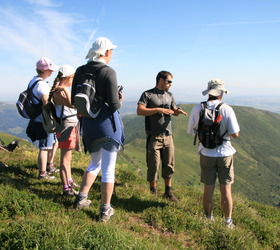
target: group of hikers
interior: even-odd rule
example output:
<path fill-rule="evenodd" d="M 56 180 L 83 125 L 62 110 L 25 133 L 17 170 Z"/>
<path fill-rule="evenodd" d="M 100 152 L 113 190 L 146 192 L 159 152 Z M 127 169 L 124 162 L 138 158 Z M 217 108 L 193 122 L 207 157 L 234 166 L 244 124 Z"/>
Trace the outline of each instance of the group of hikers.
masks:
<path fill-rule="evenodd" d="M 58 171 L 55 167 L 53 161 L 57 148 L 61 149 L 60 166 L 60 176 L 64 195 L 76 197 L 73 205 L 74 209 L 82 209 L 90 206 L 92 201 L 88 199 L 89 191 L 100 171 L 102 172 L 101 187 L 100 221 L 107 222 L 115 212 L 111 204 L 111 199 L 114 187 L 117 153 L 124 145 L 124 127 L 118 110 L 122 107 L 123 93 L 118 89 L 116 71 L 108 65 L 113 55 L 113 51 L 117 46 L 112 44 L 110 40 L 104 37 L 100 37 L 94 41 L 86 57 L 87 63 L 75 69 L 70 65 L 66 64 L 60 67 L 56 65 L 48 58 L 41 58 L 36 65 L 37 75 L 29 82 L 29 88 L 36 82 L 32 90 L 35 98 L 34 102 L 40 103 L 44 106 L 52 99 L 55 105 L 56 114 L 62 121 L 56 133 L 46 133 L 42 125 L 42 113 L 30 120 L 27 129 L 27 133 L 33 141 L 39 140 L 38 164 L 39 170 L 38 180 L 51 180 L 55 179 L 54 173 Z M 169 90 L 172 85 L 173 75 L 167 71 L 161 71 L 157 74 L 155 87 L 143 92 L 137 104 L 137 115 L 145 117 L 145 127 L 147 138 L 146 148 L 147 178 L 151 194 L 157 195 L 157 182 L 159 178 L 160 167 L 165 187 L 164 197 L 172 202 L 179 202 L 172 190 L 172 179 L 175 168 L 174 147 L 171 120 L 171 116 L 188 115 L 185 111 L 176 105 L 173 95 Z M 206 219 L 213 220 L 213 194 L 217 175 L 220 185 L 222 210 L 225 220 L 226 226 L 233 227 L 232 214 L 232 204 L 231 185 L 234 181 L 233 158 L 235 151 L 230 142 L 230 137 L 236 138 L 239 134 L 239 126 L 233 109 L 226 104 L 222 104 L 219 111 L 222 117 L 221 124 L 222 144 L 212 149 L 206 148 L 200 142 L 198 150 L 200 156 L 201 174 L 201 180 L 204 184 L 203 205 Z M 95 96 L 100 97 L 102 101 L 101 108 L 95 118 L 78 115 L 75 103 L 75 97 L 77 90 L 84 80 L 84 73 L 95 74 Z M 91 160 L 83 176 L 80 186 L 72 179 L 71 166 L 72 150 L 81 151 L 80 134 L 86 152 L 90 154 Z M 207 90 L 203 91 L 203 95 L 208 95 L 207 107 L 214 110 L 221 102 L 223 94 L 228 92 L 224 87 L 223 81 L 215 79 L 208 82 Z M 199 103 L 193 109 L 190 115 L 187 133 L 196 135 L 202 107 Z M 46 80 L 55 71 L 59 71 L 50 90 Z"/>

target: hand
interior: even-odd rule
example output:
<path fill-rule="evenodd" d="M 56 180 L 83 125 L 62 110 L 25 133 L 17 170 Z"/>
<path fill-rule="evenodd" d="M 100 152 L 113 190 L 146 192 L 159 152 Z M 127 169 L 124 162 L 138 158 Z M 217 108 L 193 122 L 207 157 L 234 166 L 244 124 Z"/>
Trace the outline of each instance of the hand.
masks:
<path fill-rule="evenodd" d="M 170 109 L 160 108 L 160 113 L 164 114 L 165 115 L 173 115 L 174 113 L 174 111 Z"/>
<path fill-rule="evenodd" d="M 121 92 L 119 92 L 119 99 L 121 103 L 123 100 L 123 93 Z"/>
<path fill-rule="evenodd" d="M 177 108 L 174 112 L 174 115 L 177 116 L 180 114 L 187 115 L 187 113 L 183 110 L 181 108 Z"/>

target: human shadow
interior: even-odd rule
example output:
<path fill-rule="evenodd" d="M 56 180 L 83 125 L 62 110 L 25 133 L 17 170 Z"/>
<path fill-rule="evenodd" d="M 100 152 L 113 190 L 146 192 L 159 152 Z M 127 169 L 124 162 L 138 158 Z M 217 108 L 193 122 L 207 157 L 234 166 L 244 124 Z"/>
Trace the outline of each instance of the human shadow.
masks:
<path fill-rule="evenodd" d="M 141 213 L 142 212 L 146 209 L 152 207 L 160 207 L 162 208 L 168 205 L 167 204 L 166 202 L 161 202 L 154 200 L 144 200 L 134 195 L 132 197 L 128 198 L 119 198 L 115 195 L 113 195 L 112 199 L 112 203 L 117 207 L 119 207 L 129 212 Z"/>

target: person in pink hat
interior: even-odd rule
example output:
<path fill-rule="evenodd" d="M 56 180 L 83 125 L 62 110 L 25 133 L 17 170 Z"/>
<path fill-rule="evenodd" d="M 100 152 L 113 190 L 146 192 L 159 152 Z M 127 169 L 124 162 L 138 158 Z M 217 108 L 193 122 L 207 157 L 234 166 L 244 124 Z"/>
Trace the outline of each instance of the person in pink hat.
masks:
<path fill-rule="evenodd" d="M 33 119 L 30 119 L 26 132 L 28 136 L 33 142 L 38 141 L 39 152 L 38 155 L 38 160 L 39 174 L 38 179 L 55 179 L 55 176 L 51 176 L 56 170 L 53 164 L 54 155 L 57 148 L 57 141 L 56 137 L 54 133 L 46 133 L 43 128 L 42 123 L 42 115 L 40 114 Z M 48 102 L 48 98 L 50 89 L 46 80 L 53 72 L 58 70 L 59 66 L 55 65 L 50 59 L 46 58 L 41 58 L 36 64 L 37 75 L 33 77 L 29 83 L 28 88 L 34 86 L 32 90 L 34 103 L 43 106 Z"/>

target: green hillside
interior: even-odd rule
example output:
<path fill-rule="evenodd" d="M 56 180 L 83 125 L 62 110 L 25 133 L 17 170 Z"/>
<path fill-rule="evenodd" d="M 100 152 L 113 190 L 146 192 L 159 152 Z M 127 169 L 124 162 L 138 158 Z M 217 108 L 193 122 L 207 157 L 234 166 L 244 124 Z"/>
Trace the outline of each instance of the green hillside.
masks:
<path fill-rule="evenodd" d="M 203 218 L 203 211 L 201 203 L 202 192 L 198 187 L 184 181 L 174 183 L 175 194 L 181 200 L 177 203 L 169 202 L 161 197 L 164 191 L 162 184 L 159 188 L 159 195 L 155 198 L 148 190 L 143 171 L 135 166 L 141 165 L 143 160 L 142 139 L 134 139 L 119 156 L 116 172 L 116 179 L 117 185 L 112 200 L 116 213 L 106 224 L 98 223 L 98 218 L 100 194 L 100 184 L 98 180 L 92 187 L 89 197 L 93 202 L 91 208 L 80 211 L 72 210 L 73 198 L 62 197 L 60 178 L 56 181 L 41 181 L 37 180 L 38 171 L 37 166 L 37 149 L 30 144 L 23 145 L 10 153 L 0 151 L 1 161 L 9 167 L 0 167 L 0 249 L 128 249 L 269 249 L 280 249 L 280 212 L 277 208 L 250 201 L 240 194 L 234 193 L 234 207 L 233 216 L 236 227 L 232 229 L 226 229 L 219 209 L 220 197 L 217 191 L 214 196 L 216 206 L 214 210 L 215 220 L 210 222 Z M 79 184 L 89 161 L 89 155 L 74 152 L 72 164 L 73 177 Z M 7 144 L 14 136 L 0 134 Z M 136 158 L 127 158 L 133 150 Z M 59 154 L 56 154 L 55 162 L 59 163 Z M 182 124 L 187 120 L 182 119 Z M 185 156 L 189 158 L 189 153 Z"/>
<path fill-rule="evenodd" d="M 255 201 L 276 206 L 280 206 L 280 132 L 280 115 L 272 112 L 246 107 L 233 106 L 241 129 L 240 136 L 231 142 L 238 152 L 235 155 L 235 183 L 232 191 L 241 193 L 249 199 Z M 176 172 L 174 177 L 174 181 L 187 186 L 200 186 L 200 177 L 199 158 L 197 154 L 197 146 L 193 146 L 193 136 L 187 134 L 188 116 L 173 117 L 173 127 L 175 147 L 176 167 Z M 138 168 L 146 172 L 145 155 L 145 142 L 144 117 L 137 117 L 134 115 L 124 117 L 125 132 L 127 137 L 125 150 L 122 157 L 132 163 L 132 167 Z M 193 105 L 181 105 L 185 111 L 190 114 Z"/>

